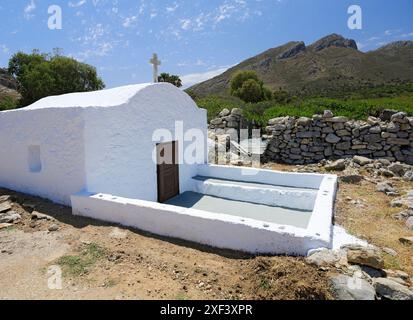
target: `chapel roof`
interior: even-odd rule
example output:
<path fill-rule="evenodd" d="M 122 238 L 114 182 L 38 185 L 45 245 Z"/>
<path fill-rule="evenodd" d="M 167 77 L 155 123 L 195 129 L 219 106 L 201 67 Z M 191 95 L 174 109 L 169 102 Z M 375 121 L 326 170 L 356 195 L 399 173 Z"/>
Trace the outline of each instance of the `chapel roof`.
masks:
<path fill-rule="evenodd" d="M 171 86 L 170 84 L 160 83 L 144 83 L 142 84 L 137 84 L 118 87 L 115 88 L 89 92 L 72 93 L 55 96 L 50 96 L 42 99 L 28 106 L 17 110 L 33 110 L 55 108 L 77 108 L 100 107 L 111 107 L 125 104 L 136 95 L 146 88 L 154 86 Z"/>

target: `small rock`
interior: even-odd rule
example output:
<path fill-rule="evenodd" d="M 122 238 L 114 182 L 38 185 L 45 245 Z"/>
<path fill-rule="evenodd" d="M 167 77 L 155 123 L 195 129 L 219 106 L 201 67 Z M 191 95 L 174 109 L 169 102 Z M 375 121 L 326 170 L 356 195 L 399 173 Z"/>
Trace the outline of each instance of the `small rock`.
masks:
<path fill-rule="evenodd" d="M 353 159 L 354 162 L 362 166 L 366 166 L 364 165 L 370 164 L 374 161 L 373 160 L 365 157 L 359 156 L 355 156 Z"/>
<path fill-rule="evenodd" d="M 403 176 L 405 172 L 406 166 L 402 164 L 398 163 L 392 163 L 389 167 L 388 165 L 388 170 L 389 170 L 399 176 Z"/>
<path fill-rule="evenodd" d="M 231 112 L 227 108 L 223 109 L 219 114 L 219 117 L 222 117 L 229 116 Z"/>
<path fill-rule="evenodd" d="M 10 195 L 4 195 L 0 196 L 0 203 L 11 201 L 12 199 Z"/>
<path fill-rule="evenodd" d="M 394 188 L 390 182 L 380 182 L 382 183 L 378 183 L 376 189 L 377 191 L 382 192 L 388 195 L 397 195 L 398 193 L 398 191 Z"/>
<path fill-rule="evenodd" d="M 328 134 L 326 138 L 326 142 L 334 144 L 339 142 L 342 139 L 336 135 L 332 133 L 331 133 L 329 134 Z"/>
<path fill-rule="evenodd" d="M 21 219 L 21 215 L 16 213 L 17 212 L 11 211 L 6 212 L 8 213 L 0 214 L 0 223 L 14 223 L 19 220 Z"/>
<path fill-rule="evenodd" d="M 413 216 L 413 210 L 409 209 L 402 211 L 394 215 L 393 214 L 393 218 L 397 219 L 398 220 L 406 220 Z"/>
<path fill-rule="evenodd" d="M 406 222 L 406 226 L 411 230 L 413 230 L 413 216 L 411 217 L 409 217 Z"/>
<path fill-rule="evenodd" d="M 397 256 L 397 253 L 394 249 L 390 248 L 386 248 L 388 247 L 384 248 L 383 247 L 382 251 L 387 254 L 394 257 Z"/>
<path fill-rule="evenodd" d="M 126 230 L 124 231 L 119 228 L 115 227 L 111 232 L 109 235 L 110 238 L 121 240 L 126 239 L 128 234 Z"/>
<path fill-rule="evenodd" d="M 57 231 L 59 230 L 59 226 L 56 224 L 51 224 L 53 225 L 49 226 L 48 231 L 53 232 Z"/>
<path fill-rule="evenodd" d="M 13 226 L 13 224 L 7 223 L 0 223 L 0 230 L 8 228 Z"/>
<path fill-rule="evenodd" d="M 413 237 L 402 237 L 399 239 L 399 243 L 400 242 L 405 245 L 412 245 L 413 243 Z"/>
<path fill-rule="evenodd" d="M 404 174 L 403 178 L 404 180 L 409 182 L 413 182 L 413 170 L 409 171 L 408 171 Z"/>
<path fill-rule="evenodd" d="M 413 300 L 413 292 L 403 285 L 393 280 L 385 278 L 374 279 L 374 286 L 376 291 L 379 296 L 387 299 L 394 300 Z"/>
<path fill-rule="evenodd" d="M 345 160 L 344 159 L 340 159 L 336 161 L 325 166 L 325 169 L 328 171 L 341 171 L 345 170 L 346 166 L 345 164 Z"/>
<path fill-rule="evenodd" d="M 53 221 L 56 220 L 52 217 L 48 215 L 35 211 L 31 214 L 31 219 L 34 220 L 44 220 Z"/>
<path fill-rule="evenodd" d="M 352 277 L 344 275 L 338 275 L 331 278 L 332 291 L 336 299 L 341 300 L 375 300 L 375 292 L 374 287 L 370 283 L 363 279 L 359 278 L 355 276 Z"/>
<path fill-rule="evenodd" d="M 323 118 L 332 118 L 334 117 L 334 113 L 333 115 L 332 111 L 329 110 L 325 110 L 323 114 Z"/>
<path fill-rule="evenodd" d="M 4 203 L 0 203 L 0 213 L 3 213 L 8 211 L 12 209 L 11 203 L 9 202 L 2 202 Z"/>
<path fill-rule="evenodd" d="M 406 273 L 400 270 L 383 270 L 385 273 L 387 278 L 388 277 L 395 278 L 399 278 L 404 280 L 408 280 L 409 279 L 409 275 Z"/>
<path fill-rule="evenodd" d="M 354 248 L 349 248 L 347 251 L 347 258 L 349 263 L 361 265 L 371 267 L 377 269 L 382 269 L 384 266 L 384 261 L 378 252 L 374 249 L 362 247 Z"/>
<path fill-rule="evenodd" d="M 358 170 L 354 169 L 351 170 L 347 169 L 343 172 L 343 175 L 339 177 L 339 181 L 343 183 L 351 184 L 355 184 L 359 183 L 363 180 L 363 176 L 359 174 Z"/>
<path fill-rule="evenodd" d="M 231 110 L 231 114 L 235 116 L 242 116 L 242 110 L 239 108 L 235 108 Z"/>
<path fill-rule="evenodd" d="M 310 264 L 315 265 L 319 267 L 328 266 L 333 266 L 340 261 L 343 255 L 345 255 L 344 251 L 342 250 L 337 252 L 337 251 L 330 250 L 324 249 L 326 250 L 317 251 L 306 258 L 306 261 Z"/>

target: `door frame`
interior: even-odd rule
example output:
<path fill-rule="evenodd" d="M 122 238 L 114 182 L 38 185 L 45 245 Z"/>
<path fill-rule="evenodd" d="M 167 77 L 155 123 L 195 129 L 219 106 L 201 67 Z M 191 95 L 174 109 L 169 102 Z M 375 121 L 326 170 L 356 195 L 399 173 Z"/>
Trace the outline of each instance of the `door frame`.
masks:
<path fill-rule="evenodd" d="M 180 184 L 179 151 L 179 142 L 177 141 L 170 141 L 166 142 L 158 143 L 156 145 L 156 157 L 157 179 L 157 200 L 159 203 L 163 203 L 170 199 L 161 199 L 161 182 L 160 184 L 161 176 L 160 168 L 163 164 L 159 164 L 159 155 L 158 151 L 160 146 L 172 144 L 172 153 L 173 151 L 172 159 L 174 163 L 172 164 L 176 166 L 176 167 L 175 171 L 177 183 L 177 192 L 175 196 L 180 194 Z"/>

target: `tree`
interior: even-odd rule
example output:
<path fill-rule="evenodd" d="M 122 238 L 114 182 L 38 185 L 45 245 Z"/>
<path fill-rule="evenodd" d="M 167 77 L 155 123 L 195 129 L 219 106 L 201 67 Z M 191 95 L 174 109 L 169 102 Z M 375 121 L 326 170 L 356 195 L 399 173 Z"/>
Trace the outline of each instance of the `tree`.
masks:
<path fill-rule="evenodd" d="M 266 100 L 270 100 L 272 98 L 272 94 L 270 90 L 264 86 L 263 80 L 260 80 L 256 72 L 248 70 L 246 71 L 241 71 L 235 74 L 232 78 L 230 83 L 230 87 L 231 95 L 238 97 L 244 101 L 248 103 L 254 103 Z"/>
<path fill-rule="evenodd" d="M 161 82 L 165 82 L 170 83 L 174 85 L 179 88 L 182 87 L 182 82 L 179 76 L 177 75 L 171 75 L 168 73 L 161 73 L 159 77 L 158 75 L 158 81 Z"/>
<path fill-rule="evenodd" d="M 21 106 L 27 105 L 47 96 L 76 92 L 82 92 L 100 90 L 105 87 L 104 83 L 97 73 L 95 68 L 87 64 L 82 63 L 72 58 L 62 56 L 59 52 L 55 52 L 53 55 L 41 53 L 34 50 L 32 54 L 26 54 L 22 52 L 18 52 L 10 58 L 8 72 L 15 78 L 18 83 L 18 90 L 22 97 L 20 103 Z"/>

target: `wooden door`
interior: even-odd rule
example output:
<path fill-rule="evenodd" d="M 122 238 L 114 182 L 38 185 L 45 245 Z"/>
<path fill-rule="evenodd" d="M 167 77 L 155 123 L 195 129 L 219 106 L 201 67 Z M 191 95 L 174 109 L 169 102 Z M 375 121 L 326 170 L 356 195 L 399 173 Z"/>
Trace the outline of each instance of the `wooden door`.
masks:
<path fill-rule="evenodd" d="M 178 195 L 179 193 L 179 174 L 178 151 L 178 142 L 174 141 L 175 142 L 162 143 L 157 145 L 157 171 L 158 193 L 158 201 L 162 203 Z"/>

